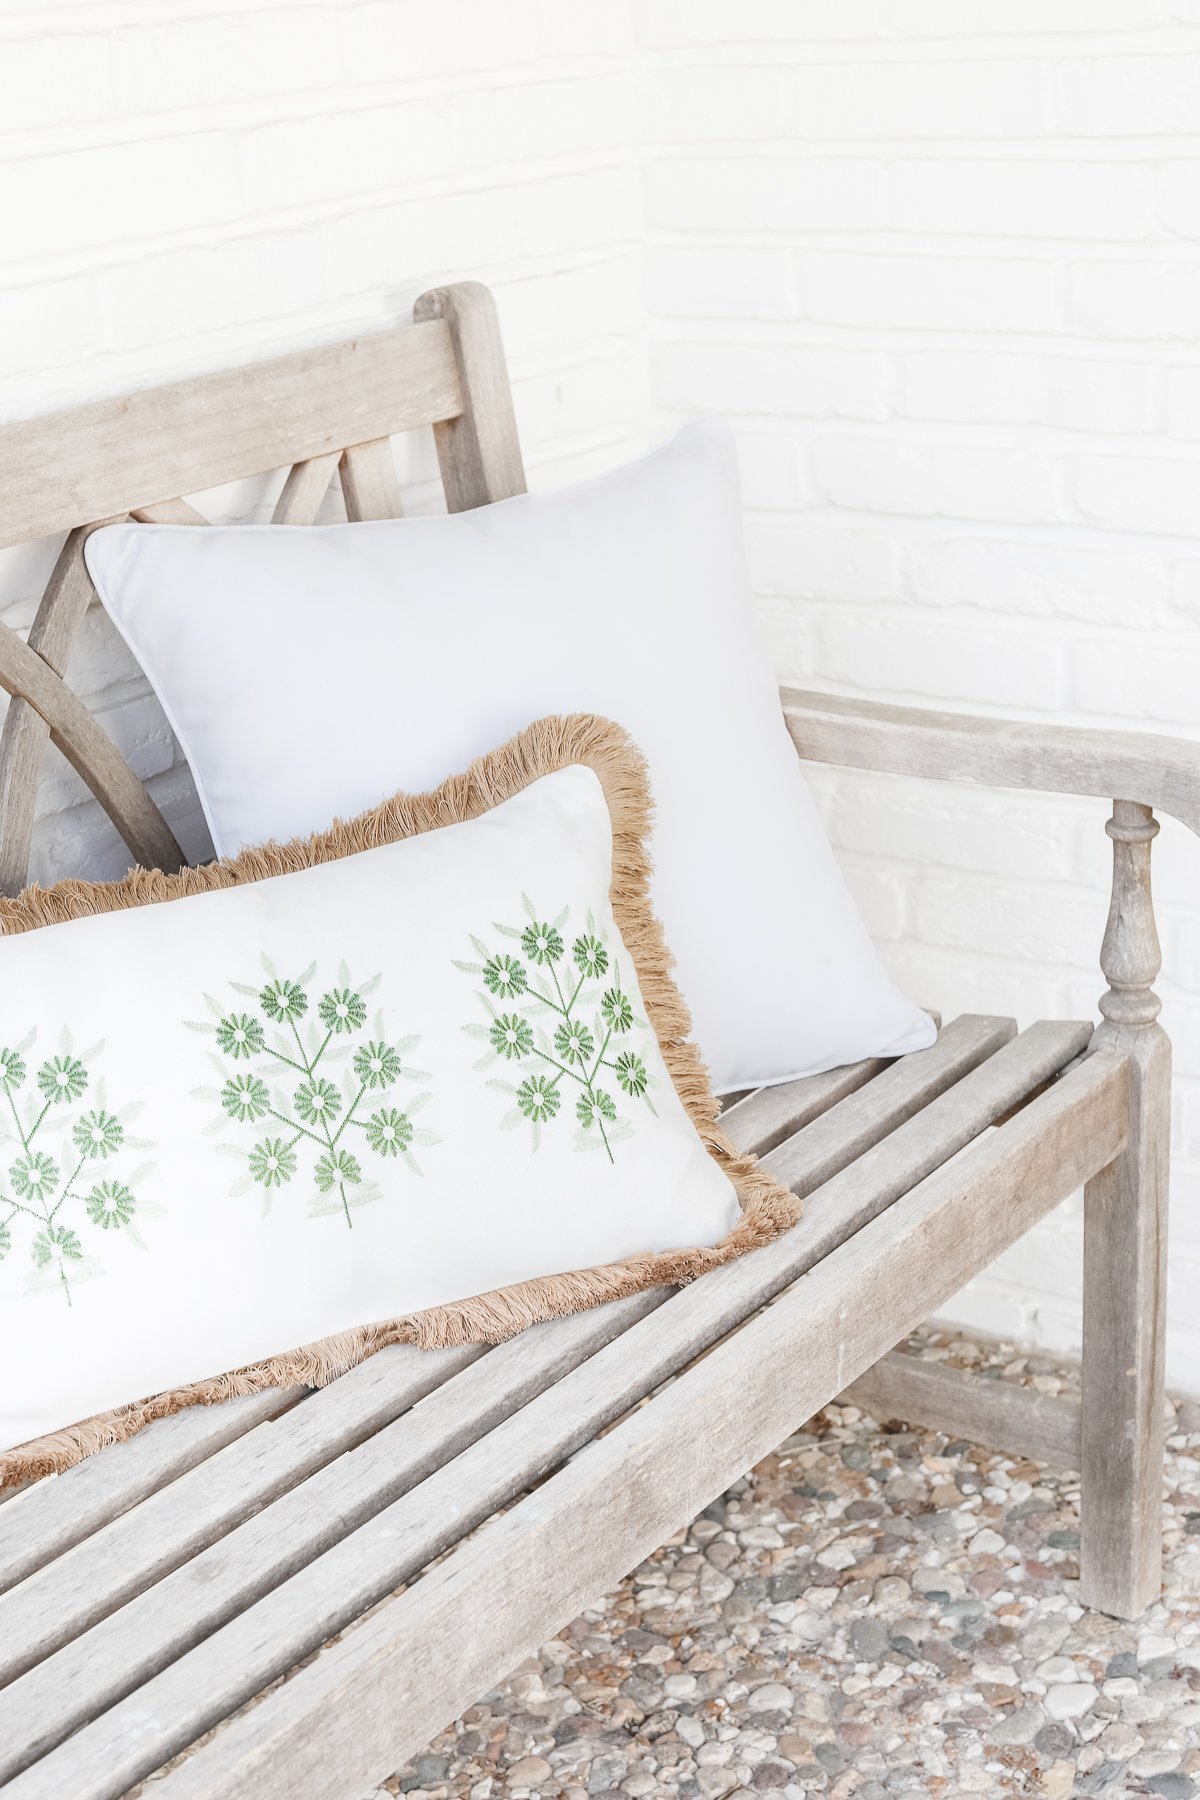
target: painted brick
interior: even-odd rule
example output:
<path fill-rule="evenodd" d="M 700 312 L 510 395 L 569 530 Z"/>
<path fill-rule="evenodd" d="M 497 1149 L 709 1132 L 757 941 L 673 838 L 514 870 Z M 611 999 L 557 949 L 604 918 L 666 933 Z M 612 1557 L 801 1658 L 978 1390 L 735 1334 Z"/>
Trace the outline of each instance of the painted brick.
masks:
<path fill-rule="evenodd" d="M 899 162 L 894 172 L 893 223 L 904 231 L 1026 238 L 1062 238 L 1141 239 L 1156 219 L 1156 195 L 1153 168 L 1122 162 L 1047 160 L 1031 156 L 1018 160 L 952 158 Z"/>
<path fill-rule="evenodd" d="M 1051 332 L 1059 325 L 1058 286 L 1054 266 L 1046 261 L 972 254 L 916 255 L 899 248 L 894 252 L 829 253 L 817 249 L 801 257 L 807 316 L 819 322 L 850 326 L 955 331 Z"/>
<path fill-rule="evenodd" d="M 649 224 L 701 230 L 742 231 L 758 227 L 783 232 L 824 230 L 863 231 L 877 229 L 885 223 L 885 186 L 883 166 L 871 159 L 793 156 L 716 158 L 710 155 L 683 157 L 665 155 L 651 164 L 646 173 L 646 205 Z"/>

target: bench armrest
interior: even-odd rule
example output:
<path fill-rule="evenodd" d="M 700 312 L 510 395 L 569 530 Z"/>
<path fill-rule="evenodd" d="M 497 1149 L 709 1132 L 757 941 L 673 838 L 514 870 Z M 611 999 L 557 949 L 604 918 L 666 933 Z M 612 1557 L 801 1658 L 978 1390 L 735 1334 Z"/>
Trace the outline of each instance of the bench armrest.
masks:
<path fill-rule="evenodd" d="M 1200 835 L 1200 743 L 1159 735 L 1028 723 L 897 706 L 786 687 L 780 691 L 784 715 L 798 754 L 807 760 L 916 777 L 1134 801 L 1169 814 Z"/>

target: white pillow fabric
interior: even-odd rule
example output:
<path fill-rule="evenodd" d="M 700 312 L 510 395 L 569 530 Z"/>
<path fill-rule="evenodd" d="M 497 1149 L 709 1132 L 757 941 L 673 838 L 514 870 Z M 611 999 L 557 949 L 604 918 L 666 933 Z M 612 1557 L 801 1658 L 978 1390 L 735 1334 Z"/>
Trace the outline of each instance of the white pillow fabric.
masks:
<path fill-rule="evenodd" d="M 218 853 L 327 826 L 398 789 L 424 789 L 541 715 L 582 710 L 624 725 L 647 756 L 656 803 L 654 896 L 717 1093 L 788 1079 L 869 1056 L 902 1053 L 932 1042 L 933 1024 L 898 992 L 882 968 L 832 855 L 781 716 L 776 684 L 755 632 L 743 544 L 735 446 L 721 423 L 691 425 L 647 459 L 565 491 L 519 497 L 462 514 L 314 528 L 113 525 L 88 538 L 86 562 L 105 606 L 154 686 L 190 764 Z"/>
<path fill-rule="evenodd" d="M 571 765 L 542 776 L 481 816 L 286 873 L 143 905 L 128 897 L 120 909 L 0 937 L 0 1363 L 10 1373 L 0 1393 L 0 1450 L 87 1416 L 363 1326 L 538 1278 L 677 1246 L 714 1245 L 738 1223 L 744 1164 L 705 1149 L 668 1070 L 646 1008 L 661 1007 L 665 971 L 650 969 L 645 989 L 610 902 L 614 827 L 594 769 Z M 55 905 L 54 892 L 6 907 Z M 573 1304 L 594 1300 L 577 1284 Z"/>

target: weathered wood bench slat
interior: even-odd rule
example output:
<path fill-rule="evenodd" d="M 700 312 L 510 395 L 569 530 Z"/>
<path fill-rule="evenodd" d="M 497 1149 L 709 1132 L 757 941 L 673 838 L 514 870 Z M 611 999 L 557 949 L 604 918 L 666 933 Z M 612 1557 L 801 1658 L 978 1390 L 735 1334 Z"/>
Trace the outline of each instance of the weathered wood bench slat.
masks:
<path fill-rule="evenodd" d="M 888 1058 L 864 1060 L 844 1067 L 783 1084 L 753 1090 L 723 1110 L 720 1122 L 739 1149 L 754 1148 L 760 1155 L 773 1148 L 891 1066 Z"/>
<path fill-rule="evenodd" d="M 850 1386 L 840 1398 L 862 1408 L 877 1420 L 900 1419 L 916 1424 L 935 1419 L 939 1430 L 994 1449 L 1029 1455 L 1058 1469 L 1079 1469 L 1081 1442 L 1081 1408 L 1077 1398 L 1047 1395 L 1003 1380 L 983 1380 L 966 1372 L 901 1352 L 891 1352 Z"/>
<path fill-rule="evenodd" d="M 395 1346 L 381 1352 L 337 1383 L 316 1392 L 277 1419 L 271 1416 L 26 1579 L 0 1598 L 0 1706 L 8 1701 L 5 1684 L 208 1545 L 216 1544 L 237 1524 L 379 1431 L 481 1355 L 479 1346 L 423 1353 L 412 1346 Z"/>
<path fill-rule="evenodd" d="M 80 1798 L 114 1794 L 154 1764 L 144 1760 L 136 1773 L 118 1759 L 117 1742 L 130 1726 L 141 1757 L 150 1755 L 146 1710 L 195 1737 L 437 1555 L 606 1425 L 845 1240 L 929 1169 L 952 1154 L 1075 1055 L 1087 1026 L 1038 1025 L 977 1067 L 896 1132 L 897 1159 L 864 1175 L 861 1159 L 814 1194 L 799 1225 L 781 1240 L 673 1295 L 457 1457 L 157 1675 L 62 1747 L 77 1754 L 73 1779 Z M 145 1642 L 146 1608 L 133 1605 L 15 1684 L 0 1699 L 0 1744 L 12 1740 L 2 1765 L 7 1771 L 28 1761 L 31 1745 L 56 1741 L 99 1692 L 111 1692 L 127 1662 L 135 1665 Z M 15 1782 L 14 1796 L 44 1768 L 61 1767 L 56 1751 Z M 154 1741 L 159 1762 L 189 1740 L 179 1735 Z M 453 1388 L 439 1392 L 432 1410 L 441 1413 Z M 579 1322 L 567 1320 L 545 1329 L 547 1335 Z M 517 1352 L 530 1343 L 528 1336 L 510 1347 Z"/>
<path fill-rule="evenodd" d="M 153 1423 L 133 1438 L 79 1464 L 59 1476 L 36 1484 L 36 1489 L 22 1490 L 25 1499 L 19 1507 L 0 1513 L 0 1594 L 7 1590 L 262 1423 L 277 1417 L 294 1405 L 307 1390 L 271 1390 L 209 1407 L 195 1407 Z"/>
<path fill-rule="evenodd" d="M 55 1636 L 64 1647 L 0 1691 L 0 1782 L 102 1707 L 112 1703 L 305 1566 L 434 1472 L 663 1301 L 662 1292 L 653 1292 L 538 1327 L 482 1356 L 472 1350 L 442 1353 L 470 1363 L 405 1413 L 301 1483 L 78 1636 L 96 1602 L 79 1598 L 72 1618 L 39 1630 L 34 1609 L 20 1621 L 24 1637 L 6 1647 L 5 1665 L 14 1668 L 36 1632 L 42 1645 Z"/>
<path fill-rule="evenodd" d="M 1104 1053 L 1090 1059 L 834 1250 L 700 1362 L 401 1595 L 383 1604 L 282 1686 L 220 1730 L 155 1785 L 160 1800 L 337 1800 L 382 1778 L 454 1713 L 647 1553 L 952 1294 L 971 1273 L 981 1233 L 993 1259 L 1124 1145 L 1129 1068 L 1123 1058 Z M 11 1787 L 11 1800 L 51 1800 L 68 1770 L 76 1800 L 110 1800 L 144 1771 L 151 1741 L 180 1746 L 179 1721 L 195 1694 L 180 1686 L 184 1664 L 143 1692 L 123 1720 L 114 1714 L 91 1731 Z M 611 1353 L 603 1353 L 501 1429 L 520 1434 L 558 1401 L 559 1455 L 572 1445 L 580 1385 L 599 1408 L 612 1386 Z M 436 1542 L 453 1466 L 404 1502 L 407 1541 Z M 344 1570 L 352 1552 L 384 1549 L 375 1529 L 347 1540 L 335 1557 Z M 266 1642 L 239 1635 L 239 1648 L 271 1661 Z M 679 1303 L 674 1300 L 644 1323 L 652 1329 Z M 631 1347 L 636 1331 L 610 1346 L 617 1356 Z M 112 1759 L 97 1784 L 90 1773 Z M 545 1443 L 530 1466 L 545 1465 Z"/>

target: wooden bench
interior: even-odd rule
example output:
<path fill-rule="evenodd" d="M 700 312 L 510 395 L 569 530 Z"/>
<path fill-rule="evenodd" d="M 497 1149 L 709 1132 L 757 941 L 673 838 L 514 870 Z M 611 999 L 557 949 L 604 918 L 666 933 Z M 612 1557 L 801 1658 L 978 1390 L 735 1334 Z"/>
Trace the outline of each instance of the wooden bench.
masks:
<path fill-rule="evenodd" d="M 801 757 L 867 769 L 1111 797 L 1114 876 L 1100 1026 L 965 1016 L 945 1026 L 933 1048 L 890 1065 L 874 1061 L 744 1096 L 726 1109 L 731 1134 L 807 1198 L 803 1220 L 787 1237 L 679 1292 L 657 1292 L 539 1327 L 496 1349 L 386 1350 L 321 1392 L 276 1392 L 181 1414 L 0 1505 L 0 1781 L 11 1800 L 110 1800 L 158 1770 L 157 1800 L 355 1800 L 815 1412 L 850 1386 L 863 1405 L 1082 1471 L 1081 1593 L 1086 1604 L 1132 1618 L 1158 1593 L 1170 1051 L 1152 988 L 1160 963 L 1148 879 L 1155 806 L 1200 829 L 1200 748 L 1174 741 L 937 715 L 786 690 L 782 705 Z M 88 530 L 111 518 L 201 520 L 182 495 L 290 464 L 275 519 L 311 523 L 336 469 L 353 520 L 400 513 L 389 435 L 432 424 L 449 508 L 465 509 L 523 491 L 524 479 L 494 308 L 485 289 L 470 283 L 423 295 L 412 326 L 0 430 L 1 545 L 68 533 L 27 642 L 0 628 L 0 682 L 13 697 L 0 737 L 0 884 L 15 892 L 25 879 L 42 753 L 49 738 L 88 782 L 140 862 L 175 869 L 182 854 L 158 807 L 61 677 L 92 593 L 80 551 Z M 892 1347 L 1080 1184 L 1086 1183 L 1083 1390 L 1080 1404 L 915 1363 Z"/>

